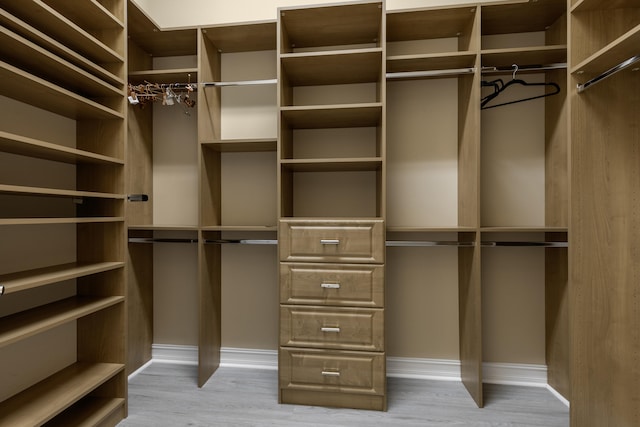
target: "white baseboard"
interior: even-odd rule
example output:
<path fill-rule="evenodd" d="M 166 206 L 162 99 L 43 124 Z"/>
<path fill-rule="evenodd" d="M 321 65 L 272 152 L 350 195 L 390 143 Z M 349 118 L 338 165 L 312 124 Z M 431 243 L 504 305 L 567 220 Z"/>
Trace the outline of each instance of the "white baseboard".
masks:
<path fill-rule="evenodd" d="M 501 363 L 482 363 L 483 373 L 482 375 L 484 383 L 511 385 L 531 386 L 536 387 L 547 387 L 547 369 L 546 365 L 519 364 Z"/>
<path fill-rule="evenodd" d="M 387 373 L 388 377 L 460 381 L 460 364 L 459 360 L 391 357 L 387 357 Z M 483 382 L 487 383 L 530 386 L 547 387 L 547 366 L 541 365 L 495 363 L 483 363 Z M 221 366 L 272 370 L 277 369 L 278 350 L 266 350 L 223 347 L 221 351 Z M 154 344 L 152 348 L 152 357 L 154 362 L 172 363 L 193 365 L 198 363 L 198 350 L 196 346 L 187 346 Z"/>
<path fill-rule="evenodd" d="M 569 408 L 570 408 L 570 401 L 568 400 L 552 387 L 553 386 L 547 385 L 546 388 L 559 400 Z"/>

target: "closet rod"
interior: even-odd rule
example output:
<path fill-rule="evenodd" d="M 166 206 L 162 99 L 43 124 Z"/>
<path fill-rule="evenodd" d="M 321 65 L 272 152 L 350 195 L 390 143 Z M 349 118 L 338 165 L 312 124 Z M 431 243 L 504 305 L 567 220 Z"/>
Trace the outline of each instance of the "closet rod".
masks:
<path fill-rule="evenodd" d="M 258 245 L 277 245 L 278 241 L 274 239 L 207 239 L 203 242 L 206 244 L 237 244 Z"/>
<path fill-rule="evenodd" d="M 128 238 L 128 243 L 198 243 L 198 239 L 180 238 L 137 238 L 132 237 Z"/>
<path fill-rule="evenodd" d="M 562 69 L 567 69 L 567 63 L 553 63 L 551 64 L 538 65 L 522 66 L 518 66 L 518 72 L 535 71 L 540 71 Z M 480 69 L 483 74 L 498 73 L 513 73 L 513 66 L 501 68 L 501 67 L 488 66 L 484 66 Z"/>
<path fill-rule="evenodd" d="M 481 246 L 486 247 L 549 247 L 568 248 L 568 242 L 546 242 L 524 241 L 486 241 L 481 243 Z"/>
<path fill-rule="evenodd" d="M 447 76 L 452 75 L 471 74 L 475 73 L 476 69 L 475 67 L 470 67 L 468 68 L 451 69 L 435 70 L 419 71 L 401 72 L 391 72 L 386 74 L 386 79 L 400 79 L 413 78 L 426 77 Z"/>
<path fill-rule="evenodd" d="M 200 85 L 204 87 L 216 86 L 218 87 L 235 86 L 256 85 L 260 85 L 277 84 L 277 79 L 265 79 L 261 80 L 254 80 L 240 81 L 218 82 L 201 82 Z"/>
<path fill-rule="evenodd" d="M 417 241 L 395 240 L 386 240 L 386 247 L 425 247 L 446 246 L 469 247 L 475 246 L 475 242 L 468 242 L 446 241 Z"/>
<path fill-rule="evenodd" d="M 591 86 L 598 83 L 607 78 L 627 68 L 640 60 L 640 55 L 637 55 L 626 60 L 596 77 L 590 80 L 583 84 L 577 84 L 577 92 L 582 93 Z"/>

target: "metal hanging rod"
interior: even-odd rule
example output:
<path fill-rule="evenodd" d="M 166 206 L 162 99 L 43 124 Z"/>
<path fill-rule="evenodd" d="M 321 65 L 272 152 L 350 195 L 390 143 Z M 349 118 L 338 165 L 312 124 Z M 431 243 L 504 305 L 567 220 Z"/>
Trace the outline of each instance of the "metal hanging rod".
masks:
<path fill-rule="evenodd" d="M 630 58 L 590 80 L 583 84 L 577 84 L 577 92 L 581 93 L 590 87 L 615 74 L 629 67 L 639 61 L 640 61 L 640 54 Z"/>
<path fill-rule="evenodd" d="M 518 72 L 536 71 L 540 71 L 562 69 L 567 69 L 567 63 L 551 63 L 553 64 L 536 65 L 522 66 L 518 66 Z M 513 66 L 507 67 L 484 66 L 480 69 L 483 74 L 498 73 L 513 73 Z"/>
<path fill-rule="evenodd" d="M 472 74 L 476 72 L 476 67 L 470 67 L 468 68 L 449 69 L 437 70 L 418 71 L 402 72 L 391 72 L 386 74 L 386 79 L 404 79 L 426 77 L 448 76 L 457 75 L 468 74 Z"/>
<path fill-rule="evenodd" d="M 128 243 L 198 243 L 198 239 L 180 238 L 139 238 L 132 237 L 128 238 Z"/>
<path fill-rule="evenodd" d="M 214 86 L 219 87 L 236 86 L 259 85 L 264 85 L 277 84 L 277 79 L 264 79 L 262 80 L 254 80 L 240 81 L 218 82 L 201 82 L 200 85 L 204 87 L 209 87 Z"/>
<path fill-rule="evenodd" d="M 468 242 L 446 241 L 427 241 L 387 240 L 385 245 L 388 247 L 431 247 L 444 246 L 467 247 L 471 247 L 475 246 L 475 242 Z"/>
<path fill-rule="evenodd" d="M 568 242 L 546 242 L 524 241 L 490 241 L 480 243 L 482 247 L 547 247 L 568 248 Z"/>
<path fill-rule="evenodd" d="M 203 242 L 206 244 L 220 244 L 218 245 L 227 244 L 236 244 L 259 245 L 277 245 L 279 240 L 273 239 L 207 239 Z"/>

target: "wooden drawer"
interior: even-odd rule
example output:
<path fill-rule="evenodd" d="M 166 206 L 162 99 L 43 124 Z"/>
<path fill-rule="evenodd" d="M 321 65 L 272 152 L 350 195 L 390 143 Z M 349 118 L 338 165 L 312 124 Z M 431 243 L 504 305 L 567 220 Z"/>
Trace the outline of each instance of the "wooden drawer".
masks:
<path fill-rule="evenodd" d="M 385 246 L 385 239 L 384 224 L 382 220 L 371 219 L 363 220 L 308 220 L 286 219 L 280 221 L 279 252 L 281 261 L 306 262 L 375 263 L 384 264 Z"/>
<path fill-rule="evenodd" d="M 384 351 L 384 309 L 345 308 L 335 307 L 281 306 L 280 321 L 280 345 L 285 346 L 342 349 L 349 350 Z"/>
<path fill-rule="evenodd" d="M 280 263 L 280 302 L 284 304 L 329 305 L 340 306 L 383 307 L 384 303 L 384 266 L 355 264 L 356 265 L 334 264 Z"/>
<path fill-rule="evenodd" d="M 327 351 L 307 349 L 301 350 L 295 349 L 281 348 L 279 355 L 279 377 L 281 389 L 288 389 L 312 391 L 335 392 L 362 394 L 383 395 L 385 390 L 386 378 L 385 358 L 383 353 L 336 351 Z"/>

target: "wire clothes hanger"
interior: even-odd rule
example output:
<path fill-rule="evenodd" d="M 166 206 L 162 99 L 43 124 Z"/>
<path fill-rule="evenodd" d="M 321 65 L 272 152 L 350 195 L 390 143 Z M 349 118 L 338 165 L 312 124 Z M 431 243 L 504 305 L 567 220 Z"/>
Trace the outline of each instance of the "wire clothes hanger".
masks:
<path fill-rule="evenodd" d="M 516 74 L 518 70 L 518 64 L 513 64 L 514 72 L 513 70 L 512 80 L 504 83 L 502 79 L 498 79 L 491 81 L 482 81 L 480 85 L 487 87 L 494 87 L 494 92 L 482 98 L 481 103 L 481 109 L 487 109 L 523 102 L 554 95 L 560 93 L 560 88 L 558 84 L 553 82 L 547 82 L 535 83 L 527 82 L 521 79 L 516 79 Z M 545 92 L 544 94 L 515 100 L 493 105 L 487 105 L 491 101 L 501 94 L 509 87 L 514 85 L 531 86 L 540 86 L 551 87 L 555 90 L 551 92 Z"/>

